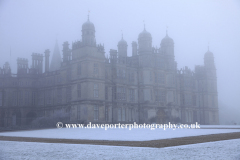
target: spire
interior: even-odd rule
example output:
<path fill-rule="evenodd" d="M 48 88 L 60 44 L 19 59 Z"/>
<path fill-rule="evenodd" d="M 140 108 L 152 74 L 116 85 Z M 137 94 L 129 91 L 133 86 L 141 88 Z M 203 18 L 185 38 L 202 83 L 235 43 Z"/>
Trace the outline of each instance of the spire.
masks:
<path fill-rule="evenodd" d="M 208 43 L 208 52 L 209 50 L 209 41 Z"/>
<path fill-rule="evenodd" d="M 55 71 L 59 69 L 60 69 L 61 63 L 61 57 L 58 44 L 58 40 L 56 39 L 54 50 L 52 56 L 52 58 L 50 66 L 50 71 Z"/>

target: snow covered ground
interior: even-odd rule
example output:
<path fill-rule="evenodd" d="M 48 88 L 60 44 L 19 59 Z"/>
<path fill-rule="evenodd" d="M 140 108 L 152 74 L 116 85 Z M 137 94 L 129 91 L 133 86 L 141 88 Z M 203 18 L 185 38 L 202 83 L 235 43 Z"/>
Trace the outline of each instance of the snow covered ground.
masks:
<path fill-rule="evenodd" d="M 133 130 L 125 129 L 111 129 L 105 130 L 100 128 L 96 129 L 86 129 L 74 128 L 76 129 L 70 128 L 64 128 L 60 129 L 48 129 L 40 130 L 24 131 L 8 132 L 4 132 L 0 133 L 0 136 L 5 136 L 28 137 L 33 137 L 50 138 L 73 139 L 78 139 L 101 140 L 114 140 L 137 141 L 143 141 L 160 139 L 164 139 L 182 137 L 194 136 L 203 135 L 223 133 L 238 132 L 240 132 L 240 129 L 175 129 L 177 130 L 169 129 L 164 130 L 162 129 L 157 129 L 153 130 L 147 129 L 131 129 Z"/>
<path fill-rule="evenodd" d="M 166 160 L 171 159 L 184 159 L 188 160 L 190 159 L 199 160 L 197 159 L 206 160 L 210 160 L 214 159 L 221 160 L 240 160 L 240 139 L 234 139 L 230 140 L 203 143 L 162 148 L 133 147 L 115 146 L 92 145 L 74 144 L 68 144 L 46 143 L 26 142 L 22 142 L 0 141 L 0 159 L 8 160 L 9 159 L 39 159 L 37 160 L 46 159 L 50 160 L 55 159 L 87 159 L 151 159 L 162 159 Z"/>
<path fill-rule="evenodd" d="M 231 128 L 235 128 L 240 129 L 240 125 L 201 125 L 201 128 L 213 128 L 211 129 L 218 128 L 226 128 L 224 129 Z"/>

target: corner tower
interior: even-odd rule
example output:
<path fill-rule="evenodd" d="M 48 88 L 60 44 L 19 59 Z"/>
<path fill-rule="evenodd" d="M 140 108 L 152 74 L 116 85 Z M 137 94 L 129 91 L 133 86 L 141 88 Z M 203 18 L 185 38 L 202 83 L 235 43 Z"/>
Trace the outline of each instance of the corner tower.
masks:
<path fill-rule="evenodd" d="M 205 103 L 204 110 L 204 116 L 205 124 L 219 124 L 219 121 L 218 116 L 219 118 L 218 109 L 218 100 L 217 85 L 216 68 L 214 62 L 214 56 L 212 52 L 210 51 L 208 46 L 208 51 L 205 53 L 204 58 L 205 77 L 205 93 L 206 91 L 204 98 Z"/>

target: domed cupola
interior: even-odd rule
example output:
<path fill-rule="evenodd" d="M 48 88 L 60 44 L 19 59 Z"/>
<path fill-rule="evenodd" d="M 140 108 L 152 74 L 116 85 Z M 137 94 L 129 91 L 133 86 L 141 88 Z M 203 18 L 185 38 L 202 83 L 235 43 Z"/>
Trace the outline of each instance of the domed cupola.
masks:
<path fill-rule="evenodd" d="M 151 34 L 147 31 L 146 32 L 145 26 L 144 24 L 144 30 L 139 34 L 138 38 L 139 50 L 139 54 L 144 54 L 151 53 L 152 51 L 152 38 Z"/>
<path fill-rule="evenodd" d="M 95 27 L 93 23 L 89 21 L 89 16 L 88 19 L 82 26 L 82 30 L 90 30 L 95 31 Z"/>
<path fill-rule="evenodd" d="M 93 23 L 91 21 L 90 23 L 89 16 L 88 14 L 88 19 L 82 26 L 82 40 L 84 45 L 92 46 L 96 46 L 95 33 L 95 27 Z"/>
<path fill-rule="evenodd" d="M 161 40 L 161 44 L 160 44 L 162 52 L 164 53 L 162 54 L 169 55 L 174 55 L 174 43 L 173 39 L 169 37 L 167 31 L 166 32 L 166 36 Z"/>
<path fill-rule="evenodd" d="M 118 55 L 120 56 L 127 57 L 127 46 L 128 46 L 126 41 L 123 39 L 123 35 L 122 34 L 122 38 L 118 43 Z"/>

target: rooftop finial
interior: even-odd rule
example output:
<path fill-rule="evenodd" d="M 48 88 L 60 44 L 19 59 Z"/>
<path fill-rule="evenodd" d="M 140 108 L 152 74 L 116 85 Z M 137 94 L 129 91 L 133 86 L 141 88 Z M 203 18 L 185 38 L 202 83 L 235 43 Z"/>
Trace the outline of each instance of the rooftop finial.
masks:
<path fill-rule="evenodd" d="M 88 9 L 88 20 L 89 22 L 89 17 L 90 11 Z"/>
<path fill-rule="evenodd" d="M 122 36 L 122 40 L 123 38 L 123 31 L 121 29 Z"/>
<path fill-rule="evenodd" d="M 166 36 L 168 36 L 168 26 L 166 26 Z"/>
<path fill-rule="evenodd" d="M 144 27 L 144 31 L 145 29 L 145 21 L 143 19 Z"/>

